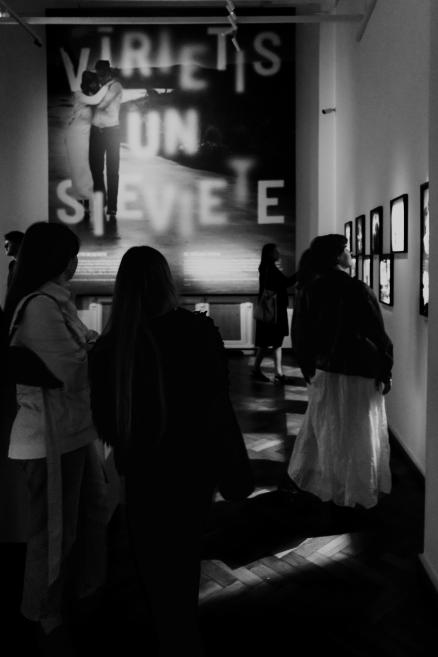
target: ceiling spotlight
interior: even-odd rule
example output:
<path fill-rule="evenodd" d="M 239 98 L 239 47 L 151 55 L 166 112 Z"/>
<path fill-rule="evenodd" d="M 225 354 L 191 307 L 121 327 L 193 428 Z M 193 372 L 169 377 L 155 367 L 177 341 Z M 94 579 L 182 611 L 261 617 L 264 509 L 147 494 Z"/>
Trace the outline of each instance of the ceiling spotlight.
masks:
<path fill-rule="evenodd" d="M 238 53 L 241 50 L 237 41 L 237 29 L 238 31 L 237 17 L 235 13 L 235 7 L 234 3 L 230 0 L 226 0 L 225 3 L 227 9 L 229 13 L 227 18 L 231 26 L 230 30 L 224 32 L 223 34 L 231 34 L 231 42 Z"/>

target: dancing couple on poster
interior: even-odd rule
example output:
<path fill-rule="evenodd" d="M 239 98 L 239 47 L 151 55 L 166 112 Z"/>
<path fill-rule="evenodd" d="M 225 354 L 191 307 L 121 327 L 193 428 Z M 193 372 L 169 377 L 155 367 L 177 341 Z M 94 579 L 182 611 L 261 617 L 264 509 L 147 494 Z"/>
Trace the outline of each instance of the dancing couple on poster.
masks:
<path fill-rule="evenodd" d="M 106 212 L 110 219 L 115 220 L 117 211 L 117 201 L 119 181 L 120 147 L 120 128 L 119 121 L 120 107 L 122 100 L 123 88 L 119 81 L 114 79 L 109 60 L 96 61 L 95 72 L 87 70 L 82 73 L 80 90 L 75 91 L 73 111 L 69 121 L 66 136 L 66 146 L 71 175 L 73 196 L 84 205 L 84 213 L 88 212 L 93 192 L 99 192 L 103 194 Z M 105 184 L 105 167 L 106 169 L 106 187 Z"/>

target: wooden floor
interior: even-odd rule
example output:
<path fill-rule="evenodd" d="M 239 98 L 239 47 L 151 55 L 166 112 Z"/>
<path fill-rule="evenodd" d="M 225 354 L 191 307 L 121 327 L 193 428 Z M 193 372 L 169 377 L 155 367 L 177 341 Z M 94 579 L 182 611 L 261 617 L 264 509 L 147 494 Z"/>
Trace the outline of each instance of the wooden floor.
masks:
<path fill-rule="evenodd" d="M 312 496 L 297 501 L 293 495 L 278 490 L 307 404 L 307 393 L 302 379 L 289 354 L 284 355 L 287 385 L 253 382 L 248 375 L 254 357 L 230 352 L 231 393 L 251 459 L 256 482 L 256 490 L 249 500 L 239 503 L 226 503 L 218 496 L 213 508 L 204 544 L 200 596 L 200 622 L 207 657 L 273 657 L 330 654 L 348 657 L 428 657 L 436 654 L 438 643 L 437 600 L 419 564 L 418 555 L 422 552 L 424 491 L 422 478 L 396 444 L 392 444 L 391 466 L 394 490 L 374 509 L 367 511 L 346 510 L 318 500 Z M 142 600 L 132 572 L 127 564 L 113 589 L 111 611 L 97 621 L 93 641 L 88 640 L 90 627 L 78 628 L 76 640 L 81 645 L 80 655 L 155 655 L 144 625 Z M 113 558 L 119 565 L 123 559 L 123 546 L 112 545 Z M 19 625 L 20 640 L 32 645 L 25 622 Z M 175 536 L 175 562 L 168 567 L 178 568 L 178 540 Z M 265 373 L 273 378 L 272 366 L 266 361 Z"/>

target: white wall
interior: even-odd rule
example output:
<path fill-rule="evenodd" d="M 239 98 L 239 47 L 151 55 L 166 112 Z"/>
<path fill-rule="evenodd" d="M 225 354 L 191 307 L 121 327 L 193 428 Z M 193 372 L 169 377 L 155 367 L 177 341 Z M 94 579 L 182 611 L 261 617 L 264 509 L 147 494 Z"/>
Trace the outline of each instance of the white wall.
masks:
<path fill-rule="evenodd" d="M 334 25 L 298 25 L 296 27 L 296 218 L 296 251 L 297 261 L 315 235 L 335 231 L 336 225 L 336 114 L 322 114 L 321 109 L 334 106 L 336 102 L 335 31 Z"/>
<path fill-rule="evenodd" d="M 319 95 L 319 27 L 314 25 L 304 25 L 296 28 L 296 178 L 296 247 L 297 263 L 301 254 L 308 246 L 311 237 L 318 232 L 319 179 L 319 132 L 318 117 Z"/>
<path fill-rule="evenodd" d="M 438 433 L 438 286 L 432 284 L 430 292 L 429 336 L 428 355 L 428 391 L 426 464 L 426 490 L 425 533 L 423 562 L 433 582 L 438 590 Z M 436 2 L 432 2 L 430 29 L 431 29 L 431 41 L 430 110 L 430 147 L 429 151 L 430 163 L 430 210 L 431 214 L 430 249 L 430 276 L 432 282 L 438 281 L 438 232 L 435 218 L 437 214 L 438 202 L 438 124 L 435 118 L 438 114 L 438 6 Z"/>
<path fill-rule="evenodd" d="M 39 48 L 34 45 L 32 39 L 20 27 L 0 27 L 0 79 L 1 83 L 0 104 L 0 203 L 0 234 L 16 229 L 23 230 L 33 222 L 47 219 L 48 207 L 47 189 L 48 185 L 47 106 L 46 78 L 45 73 L 46 59 L 45 48 Z M 0 258 L 0 305 L 3 305 L 8 264 L 10 260 L 2 254 Z"/>
<path fill-rule="evenodd" d="M 370 210 L 379 204 L 384 206 L 384 249 L 389 252 L 389 201 L 402 193 L 409 194 L 409 253 L 395 256 L 394 277 L 394 308 L 382 307 L 386 327 L 394 342 L 395 362 L 393 373 L 393 389 L 386 401 L 390 426 L 420 470 L 425 471 L 426 404 L 427 378 L 427 320 L 418 314 L 419 291 L 420 226 L 419 222 L 420 184 L 429 179 L 428 160 L 429 38 L 430 0 L 379 0 L 361 42 L 356 41 L 357 28 L 339 23 L 336 30 L 336 93 L 337 231 L 343 232 L 344 223 L 363 213 L 367 214 L 367 230 Z"/>

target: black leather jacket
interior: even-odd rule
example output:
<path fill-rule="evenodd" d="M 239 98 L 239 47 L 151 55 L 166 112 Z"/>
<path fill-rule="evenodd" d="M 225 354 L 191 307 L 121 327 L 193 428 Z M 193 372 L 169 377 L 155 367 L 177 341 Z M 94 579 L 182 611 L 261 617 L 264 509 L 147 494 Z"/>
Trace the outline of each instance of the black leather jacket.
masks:
<path fill-rule="evenodd" d="M 306 378 L 313 376 L 316 369 L 376 379 L 385 382 L 391 377 L 391 370 L 393 363 L 393 345 L 385 330 L 379 304 L 374 293 L 366 284 L 342 271 L 334 269 L 316 279 L 296 292 L 292 324 L 292 344 L 296 358 Z"/>

